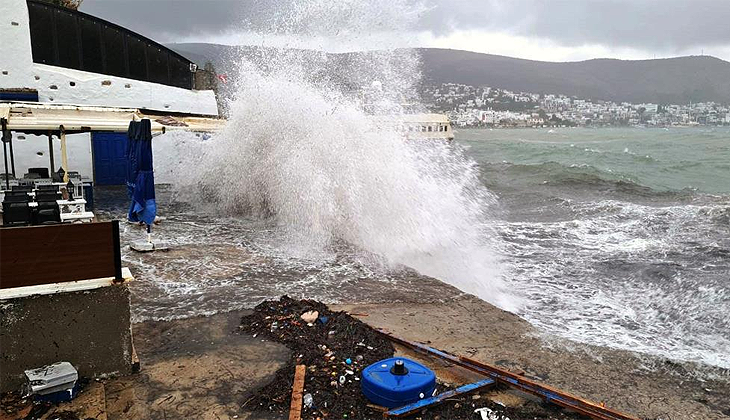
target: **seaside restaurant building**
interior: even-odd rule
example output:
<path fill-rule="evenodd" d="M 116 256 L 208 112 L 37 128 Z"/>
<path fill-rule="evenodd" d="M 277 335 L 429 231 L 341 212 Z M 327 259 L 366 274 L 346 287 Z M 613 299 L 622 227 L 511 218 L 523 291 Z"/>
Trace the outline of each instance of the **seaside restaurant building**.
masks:
<path fill-rule="evenodd" d="M 35 0 L 1 0 L 0 12 L 0 104 L 12 105 L 3 127 L 13 131 L 12 144 L 3 144 L 9 161 L 8 175 L 2 176 L 4 190 L 6 178 L 23 179 L 46 167 L 50 176 L 61 166 L 61 125 L 66 129 L 64 155 L 68 157 L 68 171 L 78 172 L 82 178 L 98 185 L 119 185 L 125 182 L 125 166 L 126 130 L 119 126 L 119 120 L 142 112 L 152 119 L 158 129 L 167 123 L 172 128 L 206 131 L 218 125 L 206 122 L 218 119 L 218 106 L 213 90 L 196 90 L 197 66 L 185 57 L 150 39 L 115 24 L 87 14 Z M 97 111 L 97 122 L 108 116 L 115 124 L 77 124 L 73 130 L 67 121 L 77 107 Z M 16 122 L 23 119 L 22 130 Z M 190 124 L 191 119 L 204 124 Z M 34 119 L 34 113 L 43 116 Z M 187 124 L 180 120 L 188 117 Z"/>

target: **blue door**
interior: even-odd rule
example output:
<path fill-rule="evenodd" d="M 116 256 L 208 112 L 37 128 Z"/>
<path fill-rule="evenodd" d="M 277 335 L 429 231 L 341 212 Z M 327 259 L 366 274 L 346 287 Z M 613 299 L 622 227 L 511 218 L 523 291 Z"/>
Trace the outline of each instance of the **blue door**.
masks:
<path fill-rule="evenodd" d="M 127 143 L 127 133 L 110 133 L 96 132 L 92 135 L 95 181 L 96 185 L 122 185 L 126 184 L 126 160 L 125 155 Z"/>

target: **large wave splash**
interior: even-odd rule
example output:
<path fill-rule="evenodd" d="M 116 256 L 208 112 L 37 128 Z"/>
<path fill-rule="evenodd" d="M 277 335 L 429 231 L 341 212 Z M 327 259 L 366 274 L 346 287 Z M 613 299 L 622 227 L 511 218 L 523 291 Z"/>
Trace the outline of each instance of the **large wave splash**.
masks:
<path fill-rule="evenodd" d="M 237 93 L 228 107 L 230 118 L 224 131 L 205 142 L 193 142 L 168 161 L 196 163 L 172 169 L 176 185 L 191 200 L 221 215 L 246 215 L 269 219 L 285 232 L 289 243 L 300 250 L 333 250 L 342 242 L 384 259 L 388 267 L 405 265 L 507 309 L 514 309 L 502 283 L 495 236 L 490 225 L 494 196 L 480 183 L 478 166 L 456 147 L 440 142 L 409 142 L 396 130 L 402 101 L 413 98 L 413 88 L 419 77 L 417 54 L 405 51 L 377 51 L 343 63 L 313 62 L 311 55 L 304 61 L 301 54 L 271 50 L 255 58 L 241 59 Z M 389 114 L 377 116 L 367 114 L 357 94 L 352 94 L 352 86 L 368 88 L 373 103 Z M 323 8 L 310 7 L 304 17 L 325 13 Z M 353 11 L 335 7 L 324 18 L 336 12 L 351 16 Z M 298 27 L 290 11 L 285 18 L 290 27 Z M 316 76 L 336 70 L 336 79 Z M 402 7 L 397 0 L 387 7 Z M 321 72 L 312 72 L 313 65 L 320 67 Z M 310 23 L 306 27 L 322 29 Z M 355 8 L 363 12 L 370 8 Z"/>

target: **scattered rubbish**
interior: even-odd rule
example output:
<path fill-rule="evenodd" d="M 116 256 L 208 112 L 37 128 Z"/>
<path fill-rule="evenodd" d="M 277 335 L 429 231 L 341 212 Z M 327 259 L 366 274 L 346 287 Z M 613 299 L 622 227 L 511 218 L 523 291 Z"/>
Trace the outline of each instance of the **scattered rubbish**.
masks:
<path fill-rule="evenodd" d="M 317 320 L 319 316 L 319 312 L 317 311 L 308 311 L 304 313 L 299 317 L 305 322 L 308 323 L 312 323 Z"/>
<path fill-rule="evenodd" d="M 163 251 L 169 251 L 170 247 L 167 243 L 155 240 L 140 239 L 130 242 L 130 249 L 139 252 L 146 253 L 144 252 Z"/>
<path fill-rule="evenodd" d="M 307 408 L 311 408 L 313 405 L 313 398 L 311 393 L 308 393 L 304 395 L 303 400 L 304 406 Z"/>
<path fill-rule="evenodd" d="M 289 363 L 276 372 L 272 381 L 257 392 L 245 406 L 250 409 L 268 413 L 251 418 L 271 417 L 271 412 L 280 413 L 285 419 L 289 412 L 294 364 L 303 364 L 307 366 L 306 381 L 306 393 L 311 393 L 313 400 L 312 407 L 303 406 L 302 419 L 332 419 L 343 418 L 343 414 L 347 414 L 349 419 L 367 419 L 381 417 L 381 412 L 375 412 L 366 406 L 370 402 L 362 395 L 359 375 L 365 366 L 393 356 L 394 350 L 392 343 L 360 321 L 342 312 L 330 311 L 327 306 L 315 301 L 297 300 L 284 297 L 279 300 L 264 302 L 257 306 L 252 313 L 242 319 L 240 332 L 249 336 L 256 334 L 261 338 L 281 343 L 288 347 L 292 355 Z M 304 312 L 317 311 L 320 317 L 327 316 L 326 328 L 308 327 L 300 317 Z M 356 344 L 363 342 L 373 346 L 372 351 Z M 352 364 L 346 365 L 343 360 L 350 356 Z M 270 325 L 277 321 L 277 328 L 272 331 Z M 340 376 L 345 376 L 344 384 L 340 384 Z M 363 360 L 358 360 L 354 355 L 361 355 Z"/>
<path fill-rule="evenodd" d="M 326 324 L 329 319 L 329 317 L 325 316 L 320 316 L 318 319 L 319 322 L 323 324 Z"/>
<path fill-rule="evenodd" d="M 349 358 L 348 357 L 345 361 L 345 362 L 347 365 L 351 365 L 352 364 L 352 360 Z"/>
<path fill-rule="evenodd" d="M 486 408 L 480 408 L 475 410 L 474 412 L 480 414 L 481 418 L 481 420 L 511 420 L 507 417 L 505 417 L 500 415 L 494 411 L 489 408 L 484 407 Z"/>
<path fill-rule="evenodd" d="M 306 365 L 306 391 L 302 388 L 300 419 L 313 420 L 340 419 L 369 420 L 385 417 L 392 418 L 416 418 L 427 420 L 477 419 L 479 415 L 474 411 L 485 406 L 500 416 L 516 420 L 586 420 L 578 414 L 547 408 L 539 402 L 528 402 L 520 408 L 499 406 L 487 397 L 473 400 L 471 394 L 461 393 L 462 388 L 452 380 L 447 383 L 437 383 L 441 394 L 436 394 L 436 385 L 431 389 L 417 389 L 413 391 L 414 404 L 422 404 L 421 408 L 407 414 L 392 414 L 404 407 L 389 409 L 370 401 L 363 392 L 367 386 L 363 372 L 367 367 L 385 365 L 384 371 L 390 376 L 395 363 L 387 363 L 394 355 L 393 339 L 386 337 L 347 313 L 331 311 L 325 304 L 310 300 L 296 300 L 285 296 L 278 300 L 261 302 L 249 315 L 242 318 L 238 331 L 247 335 L 257 334 L 259 338 L 283 344 L 289 348 L 291 356 L 288 362 L 275 373 L 272 381 L 256 391 L 246 403 L 246 409 L 252 411 L 251 418 L 286 418 L 290 411 L 294 387 L 295 365 Z M 310 310 L 328 318 L 325 328 L 310 327 L 299 317 Z M 412 369 L 407 362 L 394 371 Z M 433 403 L 432 398 L 438 399 L 439 403 Z M 495 378 L 485 377 L 484 382 Z M 312 396 L 311 406 L 307 396 Z M 346 364 L 349 357 L 351 364 Z"/>
<path fill-rule="evenodd" d="M 72 399 L 75 395 L 74 389 L 78 378 L 78 374 L 75 368 L 68 362 L 59 362 L 39 368 L 24 371 L 28 381 L 28 394 L 37 396 L 38 399 L 54 402 L 67 401 Z"/>
<path fill-rule="evenodd" d="M 419 395 L 421 399 L 420 401 L 391 410 L 386 414 L 397 417 L 404 416 L 421 411 L 425 408 L 440 404 L 448 399 L 452 399 L 468 393 L 473 392 L 486 387 L 494 385 L 495 381 L 491 379 L 485 379 L 477 382 L 461 386 L 455 389 L 436 395 L 435 388 L 431 397 L 424 399 L 424 394 L 422 393 Z M 456 403 L 453 408 L 459 408 L 460 404 Z"/>
<path fill-rule="evenodd" d="M 544 385 L 522 376 L 513 373 L 503 369 L 461 356 L 456 356 L 421 343 L 412 342 L 395 336 L 383 330 L 377 330 L 382 334 L 397 343 L 419 353 L 436 357 L 485 376 L 503 384 L 544 398 L 554 404 L 574 411 L 580 414 L 607 420 L 639 420 L 636 418 L 608 408 L 603 404 L 598 404 L 575 396 L 560 390 Z"/>
<path fill-rule="evenodd" d="M 378 362 L 365 368 L 362 373 L 362 393 L 374 404 L 390 408 L 399 407 L 413 403 L 432 393 L 436 385 L 436 377 L 433 371 L 419 363 L 406 358 L 396 357 Z"/>

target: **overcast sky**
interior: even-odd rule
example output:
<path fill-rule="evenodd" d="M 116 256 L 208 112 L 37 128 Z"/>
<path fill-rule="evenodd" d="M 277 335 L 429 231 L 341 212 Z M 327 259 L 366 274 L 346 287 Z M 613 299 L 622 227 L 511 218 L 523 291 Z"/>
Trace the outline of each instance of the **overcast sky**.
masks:
<path fill-rule="evenodd" d="M 311 16 L 322 30 L 304 35 L 270 34 L 273 29 L 292 0 L 85 0 L 80 10 L 119 24 L 164 43 L 177 42 L 206 42 L 319 48 L 336 51 L 394 46 L 415 46 L 452 48 L 539 60 L 570 61 L 604 57 L 628 59 L 658 58 L 682 55 L 711 55 L 730 61 L 730 0 L 423 0 L 418 3 L 414 0 L 412 9 L 393 9 L 374 18 L 376 12 L 390 4 L 381 0 L 332 0 L 340 16 L 352 7 L 352 15 L 369 14 L 368 24 L 374 27 L 371 35 L 360 33 L 359 37 L 343 37 L 341 32 L 363 20 L 350 17 L 340 27 L 321 24 L 328 16 L 320 13 Z M 377 19 L 395 20 L 392 13 L 408 14 L 412 12 L 408 30 L 379 24 Z M 315 2 L 321 7 L 327 0 L 302 0 L 297 3 Z"/>

